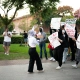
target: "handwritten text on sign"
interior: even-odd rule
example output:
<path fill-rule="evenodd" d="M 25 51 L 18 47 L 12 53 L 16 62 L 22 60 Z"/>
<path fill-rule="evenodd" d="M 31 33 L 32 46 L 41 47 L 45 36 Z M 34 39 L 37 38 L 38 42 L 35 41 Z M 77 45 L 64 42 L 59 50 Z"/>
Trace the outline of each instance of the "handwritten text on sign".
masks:
<path fill-rule="evenodd" d="M 57 47 L 60 45 L 61 45 L 59 41 L 58 40 L 58 32 L 54 32 L 56 33 L 51 34 L 48 38 L 52 47 L 56 48 Z"/>
<path fill-rule="evenodd" d="M 51 29 L 60 29 L 60 24 L 61 18 L 52 18 L 51 21 L 51 26 L 50 24 Z"/>

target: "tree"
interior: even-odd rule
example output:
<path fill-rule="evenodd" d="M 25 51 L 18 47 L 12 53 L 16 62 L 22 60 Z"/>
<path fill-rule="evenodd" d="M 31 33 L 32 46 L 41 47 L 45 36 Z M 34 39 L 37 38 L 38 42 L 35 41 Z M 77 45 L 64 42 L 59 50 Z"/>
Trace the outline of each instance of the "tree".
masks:
<path fill-rule="evenodd" d="M 57 16 L 56 13 L 57 9 L 56 8 L 56 2 L 59 2 L 59 0 L 53 0 L 55 1 L 51 0 L 48 0 L 44 1 L 42 6 L 40 6 L 40 9 L 36 10 L 36 8 L 32 6 L 30 6 L 30 10 L 31 14 L 32 14 L 36 17 L 33 18 L 36 18 L 38 22 L 38 24 L 43 23 L 43 24 L 46 23 L 49 27 L 51 19 L 51 18 L 55 16 Z"/>
<path fill-rule="evenodd" d="M 31 12 L 31 13 L 34 13 L 36 15 L 37 14 L 37 19 L 38 19 L 38 21 L 40 23 L 41 20 L 45 21 L 47 19 L 51 17 L 49 15 L 51 14 L 51 15 L 53 15 L 51 14 L 52 12 L 49 11 L 55 11 L 53 9 L 55 9 L 56 4 L 54 3 L 59 2 L 59 0 L 6 0 L 6 1 L 4 1 L 4 6 L 5 6 L 5 9 L 7 7 L 11 9 L 12 8 L 12 6 L 15 6 L 16 10 L 15 10 L 17 12 L 17 10 L 18 10 L 23 7 L 24 4 L 28 4 L 29 7 Z M 12 20 L 13 18 L 10 20 L 10 22 L 9 21 L 7 23 L 9 22 L 10 23 Z M 41 14 L 38 14 L 38 13 L 41 13 Z M 41 13 L 42 11 L 43 13 Z M 10 5 L 10 6 L 7 6 Z M 44 15 L 45 15 L 45 18 Z M 47 5 L 47 4 L 49 4 Z M 6 6 L 5 5 L 6 5 Z M 48 17 L 49 16 L 49 17 Z M 42 19 L 43 18 L 43 19 Z"/>
<path fill-rule="evenodd" d="M 67 15 L 65 14 L 68 14 L 73 15 L 72 10 L 73 12 L 73 8 L 69 6 L 63 6 L 61 7 L 62 6 L 58 7 L 58 14 L 63 17 Z"/>
<path fill-rule="evenodd" d="M 75 11 L 74 14 L 75 17 L 80 18 L 80 9 L 79 9 Z"/>
<path fill-rule="evenodd" d="M 0 5 L 0 7 L 3 11 L 4 12 L 4 16 L 3 17 L 0 13 L 0 17 L 5 27 L 6 28 L 7 28 L 14 18 L 16 14 L 16 13 L 19 9 L 23 8 L 23 0 L 20 1 L 22 2 L 21 4 L 19 0 L 6 0 L 4 1 L 3 2 L 1 7 Z M 9 18 L 9 11 L 11 11 L 15 6 L 15 12 L 14 12 L 12 17 Z M 12 1 L 14 2 L 11 2 Z M 16 4 L 16 2 L 17 2 L 17 3 Z"/>

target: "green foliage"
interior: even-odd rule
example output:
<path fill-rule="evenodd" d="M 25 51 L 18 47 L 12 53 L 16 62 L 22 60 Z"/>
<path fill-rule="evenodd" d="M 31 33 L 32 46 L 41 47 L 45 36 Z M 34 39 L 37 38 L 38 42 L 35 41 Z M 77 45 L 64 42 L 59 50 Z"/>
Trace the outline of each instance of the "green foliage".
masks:
<path fill-rule="evenodd" d="M 73 16 L 65 16 L 63 17 L 62 17 L 61 21 L 64 22 L 65 22 L 66 19 L 70 19 L 75 17 Z"/>
<path fill-rule="evenodd" d="M 34 27 L 32 26 L 38 23 L 39 22 L 35 19 L 31 21 L 31 23 L 30 27 Z"/>
<path fill-rule="evenodd" d="M 2 46 L 2 44 L 0 44 L 0 60 L 12 60 L 25 59 L 29 59 L 29 54 L 28 53 L 29 47 L 25 47 L 25 45 L 20 46 L 20 44 L 11 44 L 10 49 L 10 55 L 8 55 L 8 56 L 4 54 L 4 50 Z M 50 56 L 48 47 L 47 46 L 49 44 L 46 44 L 46 47 L 48 58 Z M 38 53 L 40 53 L 40 49 L 38 45 L 36 49 Z M 44 55 L 43 56 L 44 58 Z"/>
<path fill-rule="evenodd" d="M 17 43 L 15 44 L 20 44 L 24 42 L 24 40 L 22 36 L 13 36 L 11 39 L 11 43 L 13 44 Z M 2 36 L 0 36 L 0 44 L 4 43 L 3 42 L 4 37 Z"/>
<path fill-rule="evenodd" d="M 80 25 L 80 18 L 76 20 L 76 25 Z"/>

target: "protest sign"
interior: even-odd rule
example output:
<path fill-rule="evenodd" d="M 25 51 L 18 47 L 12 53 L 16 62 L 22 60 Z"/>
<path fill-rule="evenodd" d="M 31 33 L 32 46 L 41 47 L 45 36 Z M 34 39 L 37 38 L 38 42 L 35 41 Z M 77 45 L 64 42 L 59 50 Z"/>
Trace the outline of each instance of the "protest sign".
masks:
<path fill-rule="evenodd" d="M 66 24 L 65 28 L 67 35 L 71 38 L 73 38 L 75 35 L 75 31 L 74 27 L 73 27 L 68 24 Z"/>
<path fill-rule="evenodd" d="M 58 40 L 58 32 L 54 32 L 56 33 L 52 33 L 48 38 L 50 42 L 50 44 L 53 45 L 51 46 L 55 48 L 59 46 L 60 45 L 61 45 L 59 41 Z"/>
<path fill-rule="evenodd" d="M 60 29 L 60 24 L 61 18 L 52 18 L 51 20 L 51 24 L 50 25 L 51 29 Z"/>
<path fill-rule="evenodd" d="M 66 21 L 66 24 L 68 24 L 73 27 L 75 28 L 75 25 L 77 18 L 73 18 L 71 19 L 66 19 L 65 23 Z"/>

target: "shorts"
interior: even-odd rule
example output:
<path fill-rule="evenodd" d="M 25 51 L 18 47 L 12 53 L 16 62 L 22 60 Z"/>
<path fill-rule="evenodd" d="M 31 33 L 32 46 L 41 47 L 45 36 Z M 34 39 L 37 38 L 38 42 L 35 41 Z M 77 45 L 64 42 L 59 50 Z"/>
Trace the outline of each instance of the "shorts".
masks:
<path fill-rule="evenodd" d="M 27 42 L 27 38 L 26 39 L 25 37 L 24 42 Z"/>
<path fill-rule="evenodd" d="M 3 45 L 6 46 L 10 46 L 11 42 L 5 42 L 4 40 Z"/>

